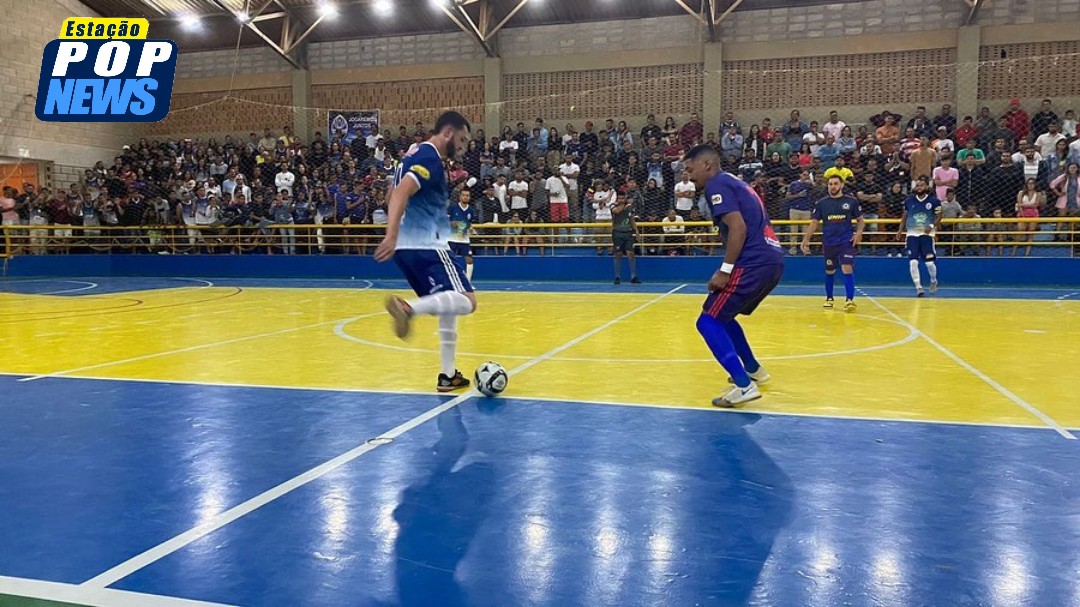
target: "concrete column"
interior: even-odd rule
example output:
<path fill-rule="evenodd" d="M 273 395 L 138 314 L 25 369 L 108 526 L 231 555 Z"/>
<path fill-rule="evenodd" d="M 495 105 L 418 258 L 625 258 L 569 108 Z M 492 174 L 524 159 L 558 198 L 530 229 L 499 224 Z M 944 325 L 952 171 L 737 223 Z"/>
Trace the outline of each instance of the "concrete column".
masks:
<path fill-rule="evenodd" d="M 328 136 L 325 124 L 321 125 L 313 124 L 315 117 L 315 112 L 309 109 L 312 105 L 311 74 L 309 69 L 292 70 L 292 103 L 294 107 L 293 114 L 293 128 L 295 135 L 299 137 L 306 143 L 310 142 L 315 131 L 321 131 Z"/>
<path fill-rule="evenodd" d="M 956 109 L 955 114 L 959 119 L 966 115 L 976 116 L 979 108 L 978 88 L 979 84 L 979 59 L 981 43 L 981 25 L 970 25 L 958 28 L 957 46 L 956 81 Z"/>
<path fill-rule="evenodd" d="M 500 110 L 502 98 L 502 58 L 485 58 L 483 67 L 484 81 L 484 95 L 485 109 L 483 126 L 486 136 L 489 140 L 493 135 L 498 135 L 500 130 Z"/>
<path fill-rule="evenodd" d="M 705 133 L 717 132 L 723 116 L 722 97 L 721 93 L 722 85 L 723 45 L 719 42 L 703 44 L 704 64 L 704 89 L 702 115 L 702 121 Z"/>

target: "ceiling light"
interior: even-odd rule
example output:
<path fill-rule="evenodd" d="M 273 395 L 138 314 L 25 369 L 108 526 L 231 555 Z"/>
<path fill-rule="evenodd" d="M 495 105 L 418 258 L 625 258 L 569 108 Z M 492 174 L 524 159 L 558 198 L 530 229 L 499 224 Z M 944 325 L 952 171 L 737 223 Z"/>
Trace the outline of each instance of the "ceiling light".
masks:
<path fill-rule="evenodd" d="M 330 2 L 323 2 L 319 4 L 319 14 L 323 17 L 333 17 L 337 15 L 338 11 L 337 6 Z"/>
<path fill-rule="evenodd" d="M 393 4 L 391 0 L 376 0 L 373 6 L 376 12 L 381 15 L 386 15 L 390 14 L 393 10 Z"/>
<path fill-rule="evenodd" d="M 249 21 L 250 17 L 246 11 L 243 11 L 236 14 L 237 19 L 241 24 L 245 24 Z"/>
<path fill-rule="evenodd" d="M 196 30 L 201 28 L 201 20 L 199 16 L 195 14 L 188 13 L 180 16 L 179 18 L 182 28 L 189 31 Z"/>

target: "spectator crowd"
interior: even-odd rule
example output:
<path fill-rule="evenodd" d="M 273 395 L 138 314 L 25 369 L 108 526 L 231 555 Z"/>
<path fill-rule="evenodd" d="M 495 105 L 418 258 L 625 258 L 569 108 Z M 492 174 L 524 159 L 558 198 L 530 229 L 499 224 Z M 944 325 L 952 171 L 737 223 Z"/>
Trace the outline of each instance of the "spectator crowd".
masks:
<path fill-rule="evenodd" d="M 1002 230 L 1029 231 L 1035 228 L 1009 225 L 1007 217 L 1077 216 L 1080 212 L 1080 131 L 1073 109 L 1059 116 L 1049 98 L 1031 115 L 1014 99 L 1005 113 L 995 118 L 987 107 L 958 121 L 947 104 L 932 118 L 922 106 L 909 117 L 886 110 L 852 126 L 835 110 L 823 121 L 806 119 L 796 109 L 779 125 L 767 117 L 749 125 L 729 111 L 715 130 L 704 127 L 696 113 L 684 124 L 650 115 L 639 131 L 608 118 L 599 129 L 593 122 L 559 128 L 540 119 L 505 126 L 497 136 L 477 129 L 460 159 L 446 160 L 452 190 L 469 190 L 481 223 L 607 222 L 617 199 L 630 200 L 637 220 L 665 224 L 645 232 L 706 244 L 710 231 L 679 225 L 708 217 L 703 198 L 682 170 L 682 155 L 700 142 L 717 148 L 725 168 L 755 188 L 773 219 L 809 219 L 813 201 L 825 195 L 826 178 L 837 173 L 860 202 L 866 219 L 897 218 L 915 178 L 929 176 L 948 217 L 1001 217 Z M 147 247 L 164 251 L 164 229 L 194 250 L 242 250 L 241 241 L 257 242 L 269 252 L 365 252 L 369 242 L 347 226 L 387 223 L 387 188 L 401 156 L 428 136 L 423 123 L 346 140 L 341 132 L 302 141 L 287 126 L 234 139 L 141 140 L 125 147 L 108 167 L 103 162 L 85 170 L 80 181 L 59 189 L 5 188 L 0 200 L 3 224 L 27 226 L 25 248 L 40 253 L 46 241 L 102 238 L 101 225 L 125 228 L 120 237 L 140 238 Z M 540 231 L 525 226 L 507 228 L 516 251 L 526 250 Z M 296 225 L 333 225 L 297 239 Z M 591 242 L 578 231 L 565 231 L 563 242 Z M 792 254 L 800 227 L 792 225 Z M 1030 244 L 1030 234 L 1008 240 Z M 662 245 L 645 252 L 663 252 Z"/>

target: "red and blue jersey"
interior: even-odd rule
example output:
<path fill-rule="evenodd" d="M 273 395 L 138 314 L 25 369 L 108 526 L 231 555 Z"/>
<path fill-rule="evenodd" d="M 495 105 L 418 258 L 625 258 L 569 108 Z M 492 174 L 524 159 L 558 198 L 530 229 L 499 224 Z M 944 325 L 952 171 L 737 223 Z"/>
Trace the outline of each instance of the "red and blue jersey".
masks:
<path fill-rule="evenodd" d="M 714 223 L 718 226 L 725 244 L 728 240 L 727 225 L 723 223 L 723 216 L 733 212 L 741 213 L 747 228 L 745 242 L 735 265 L 747 267 L 783 263 L 783 252 L 778 239 L 770 222 L 764 203 L 758 195 L 749 185 L 731 174 L 719 172 L 706 185 L 705 191 L 710 207 Z"/>

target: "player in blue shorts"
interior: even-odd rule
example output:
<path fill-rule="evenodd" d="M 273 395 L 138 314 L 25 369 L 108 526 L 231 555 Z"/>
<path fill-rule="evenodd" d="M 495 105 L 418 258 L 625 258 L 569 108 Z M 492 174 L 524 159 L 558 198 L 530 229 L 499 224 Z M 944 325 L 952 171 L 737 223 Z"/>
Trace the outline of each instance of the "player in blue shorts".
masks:
<path fill-rule="evenodd" d="M 458 203 L 451 205 L 448 212 L 451 229 L 449 237 L 449 245 L 455 256 L 465 260 L 466 277 L 471 281 L 473 272 L 473 255 L 470 243 L 470 235 L 476 214 L 470 203 L 471 196 L 469 190 L 463 189 L 459 192 Z"/>
<path fill-rule="evenodd" d="M 826 268 L 825 288 L 827 298 L 823 307 L 830 309 L 834 307 L 834 286 L 836 267 L 840 267 L 843 274 L 846 299 L 844 307 L 847 312 L 856 311 L 854 275 L 853 271 L 857 247 L 861 242 L 865 223 L 861 213 L 858 200 L 844 193 L 844 181 L 840 176 L 834 175 L 828 178 L 828 190 L 829 196 L 816 202 L 809 227 L 800 246 L 804 254 L 809 254 L 811 237 L 821 223 L 823 236 L 823 252 Z M 853 229 L 853 220 L 856 225 Z"/>
<path fill-rule="evenodd" d="M 719 152 L 707 145 L 697 145 L 684 156 L 685 168 L 698 191 L 704 190 L 714 222 L 718 227 L 726 250 L 724 261 L 708 282 L 709 292 L 696 325 L 699 332 L 719 363 L 730 375 L 729 380 L 734 386 L 725 395 L 712 400 L 713 406 L 730 407 L 761 398 L 758 384 L 769 380 L 769 375 L 754 356 L 742 328 L 735 318 L 738 314 L 750 315 L 779 283 L 784 269 L 782 249 L 770 222 L 763 202 L 749 185 L 732 175 L 721 171 Z"/>
<path fill-rule="evenodd" d="M 451 232 L 447 208 L 449 193 L 443 158 L 456 156 L 464 147 L 469 137 L 470 124 L 459 112 L 449 111 L 439 116 L 431 137 L 403 159 L 389 197 L 386 235 L 375 251 L 375 258 L 379 263 L 394 259 L 418 298 L 410 301 L 395 296 L 387 299 L 386 307 L 393 319 L 395 332 L 403 340 L 410 334 L 412 318 L 417 314 L 438 316 L 439 322 L 441 368 L 436 387 L 440 393 L 468 388 L 469 382 L 455 366 L 458 316 L 472 314 L 478 305 L 473 288 L 459 259 L 452 254 L 448 242 Z"/>
<path fill-rule="evenodd" d="M 906 232 L 906 242 L 909 259 L 910 274 L 916 289 L 916 297 L 924 297 L 924 291 L 921 284 L 919 264 L 920 260 L 924 262 L 930 278 L 930 294 L 935 294 L 938 287 L 935 241 L 936 230 L 940 227 L 942 215 L 941 201 L 931 192 L 929 176 L 919 176 L 915 184 L 915 192 L 906 199 L 900 222 L 900 230 L 897 235 L 897 240 L 903 240 Z"/>

